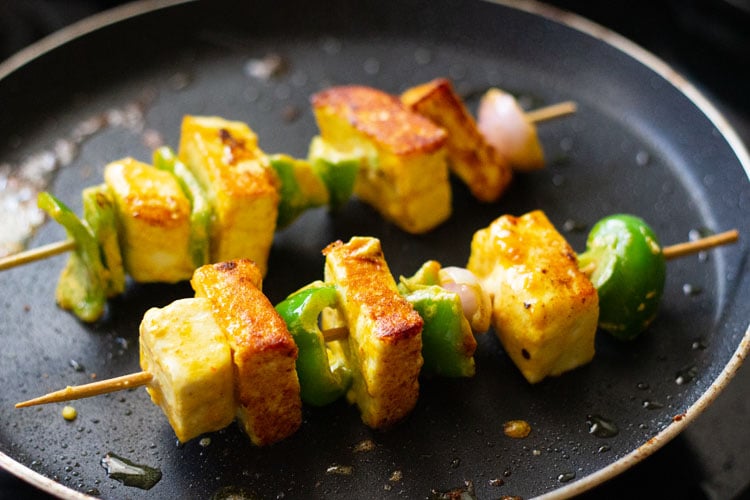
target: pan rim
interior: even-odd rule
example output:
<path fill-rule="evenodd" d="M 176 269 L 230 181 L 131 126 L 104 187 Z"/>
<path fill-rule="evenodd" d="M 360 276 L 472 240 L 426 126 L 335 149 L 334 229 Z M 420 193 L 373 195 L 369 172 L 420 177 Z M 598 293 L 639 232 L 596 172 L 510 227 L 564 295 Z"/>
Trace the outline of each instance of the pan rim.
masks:
<path fill-rule="evenodd" d="M 632 58 L 665 79 L 679 92 L 689 99 L 717 129 L 732 150 L 750 181 L 750 154 L 734 128 L 720 111 L 700 90 L 663 60 L 634 42 L 603 26 L 581 16 L 535 0 L 481 0 L 486 2 L 504 6 L 545 18 L 597 39 Z M 639 447 L 603 468 L 578 480 L 537 497 L 547 500 L 569 498 L 587 491 L 619 475 L 655 452 L 685 430 L 716 398 L 732 380 L 750 351 L 750 322 L 736 350 L 720 373 L 698 399 L 686 411 L 682 418 L 673 422 Z M 0 81 L 43 55 L 87 34 L 119 22 L 166 8 L 197 1 L 193 0 L 137 0 L 83 19 L 44 38 L 23 49 L 0 63 Z M 65 486 L 29 468 L 0 451 L 0 467 L 46 492 L 61 498 L 84 499 L 95 498 Z"/>

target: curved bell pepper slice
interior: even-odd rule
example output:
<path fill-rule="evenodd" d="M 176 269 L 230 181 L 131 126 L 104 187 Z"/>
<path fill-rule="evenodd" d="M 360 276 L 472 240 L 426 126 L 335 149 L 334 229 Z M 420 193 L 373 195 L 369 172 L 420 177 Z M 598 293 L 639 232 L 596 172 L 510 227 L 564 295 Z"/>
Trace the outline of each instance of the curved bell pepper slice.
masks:
<path fill-rule="evenodd" d="M 74 240 L 76 244 L 61 275 L 56 291 L 56 299 L 61 308 L 70 310 L 83 321 L 90 322 L 98 320 L 104 313 L 107 298 L 105 277 L 106 273 L 101 257 L 99 245 L 95 235 L 88 225 L 79 219 L 73 211 L 53 195 L 47 192 L 41 192 L 38 196 L 38 206 L 48 214 L 53 219 L 64 227 L 70 238 Z"/>
<path fill-rule="evenodd" d="M 472 377 L 475 373 L 475 364 L 473 356 L 477 345 L 469 324 L 463 313 L 461 301 L 458 295 L 435 285 L 423 287 L 404 295 L 424 320 L 422 335 L 422 354 L 424 361 L 421 373 L 426 376 L 461 377 Z"/>
<path fill-rule="evenodd" d="M 409 301 L 422 318 L 424 322 L 422 333 L 422 355 L 424 362 L 421 373 L 426 376 L 463 377 L 472 377 L 475 373 L 475 362 L 473 357 L 477 344 L 469 322 L 464 313 L 461 298 L 458 294 L 440 286 L 440 274 L 441 265 L 436 261 L 426 261 L 412 277 L 400 277 L 399 290 L 401 295 Z"/>
<path fill-rule="evenodd" d="M 85 188 L 82 193 L 83 209 L 83 220 L 88 224 L 97 240 L 101 251 L 101 259 L 106 272 L 104 278 L 107 296 L 111 298 L 124 292 L 126 283 L 125 271 L 118 236 L 117 217 L 114 200 L 106 184 Z"/>
<path fill-rule="evenodd" d="M 328 188 L 308 161 L 297 159 L 285 154 L 274 154 L 269 157 L 270 163 L 281 182 L 277 222 L 277 229 L 281 229 L 289 225 L 308 209 L 329 204 Z"/>
<path fill-rule="evenodd" d="M 308 158 L 316 175 L 322 180 L 329 192 L 329 205 L 331 210 L 335 211 L 348 202 L 352 195 L 362 159 L 355 155 L 342 153 L 331 146 L 320 137 L 316 136 L 312 140 L 310 144 Z"/>
<path fill-rule="evenodd" d="M 666 273 L 666 265 L 662 250 L 655 233 L 643 219 L 630 215 L 618 214 L 604 218 L 595 224 L 588 236 L 586 251 L 579 255 L 579 265 L 582 270 L 594 267 L 590 277 L 599 295 L 599 327 L 621 340 L 632 340 L 644 331 L 655 317 L 664 288 Z"/>
<path fill-rule="evenodd" d="M 327 405 L 344 395 L 351 383 L 351 372 L 343 357 L 332 355 L 327 348 L 323 334 L 318 325 L 318 318 L 325 308 L 337 306 L 337 294 L 335 285 L 327 285 L 320 282 L 315 282 L 289 296 L 283 301 L 276 305 L 276 310 L 284 320 L 298 348 L 298 357 L 296 363 L 296 368 L 300 384 L 301 397 L 304 403 L 316 406 Z"/>
<path fill-rule="evenodd" d="M 190 221 L 191 233 L 189 246 L 193 263 L 196 268 L 208 263 L 209 257 L 210 226 L 213 216 L 213 212 L 204 189 L 194 174 L 177 156 L 171 148 L 164 146 L 155 150 L 153 156 L 153 163 L 156 168 L 172 173 L 177 180 L 186 196 L 191 201 L 191 210 Z"/>

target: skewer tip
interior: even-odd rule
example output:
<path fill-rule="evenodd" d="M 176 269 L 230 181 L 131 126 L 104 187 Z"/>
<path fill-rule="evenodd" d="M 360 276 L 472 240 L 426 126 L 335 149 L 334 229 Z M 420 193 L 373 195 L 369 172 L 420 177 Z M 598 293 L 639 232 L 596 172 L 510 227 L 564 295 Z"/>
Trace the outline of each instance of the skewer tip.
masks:
<path fill-rule="evenodd" d="M 739 230 L 733 229 L 696 240 L 664 247 L 661 252 L 667 260 L 692 254 L 719 246 L 734 243 L 739 240 Z"/>
<path fill-rule="evenodd" d="M 26 401 L 20 402 L 15 404 L 15 408 L 22 408 L 39 405 L 85 398 L 108 393 L 137 387 L 148 384 L 153 378 L 152 374 L 148 372 L 137 372 L 131 374 L 78 386 L 68 386 L 64 389 L 52 392 Z"/>

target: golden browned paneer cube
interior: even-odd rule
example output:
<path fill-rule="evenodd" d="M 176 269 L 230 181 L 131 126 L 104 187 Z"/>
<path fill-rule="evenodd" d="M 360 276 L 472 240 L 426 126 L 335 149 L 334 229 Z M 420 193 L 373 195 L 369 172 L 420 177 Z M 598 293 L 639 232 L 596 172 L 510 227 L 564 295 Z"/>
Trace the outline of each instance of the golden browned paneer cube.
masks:
<path fill-rule="evenodd" d="M 385 217 L 407 232 L 423 233 L 445 221 L 451 214 L 451 192 L 444 148 L 446 133 L 427 119 L 407 109 L 396 97 L 372 88 L 360 86 L 332 87 L 313 96 L 312 103 L 322 139 L 333 148 L 345 154 L 362 157 L 362 164 L 353 190 L 359 198 L 373 206 Z"/>
<path fill-rule="evenodd" d="M 547 376 L 556 376 L 589 362 L 594 357 L 594 342 L 599 312 L 597 291 L 588 278 L 579 270 L 575 252 L 541 211 L 534 211 L 519 217 L 506 215 L 497 219 L 489 226 L 476 232 L 472 241 L 468 269 L 476 274 L 492 298 L 493 326 L 506 351 L 528 381 L 534 384 Z"/>
<path fill-rule="evenodd" d="M 210 302 L 202 297 L 176 300 L 164 308 L 153 308 L 147 311 L 140 326 L 140 360 L 142 369 L 154 376 L 146 388 L 153 402 L 164 411 L 179 441 L 185 442 L 202 434 L 222 429 L 234 421 L 237 406 L 235 400 L 233 367 L 230 349 L 224 334 L 214 319 Z"/>
<path fill-rule="evenodd" d="M 505 158 L 492 146 L 488 143 L 478 129 L 475 121 L 460 98 L 455 92 L 450 81 L 444 78 L 440 78 L 409 89 L 402 94 L 401 99 L 409 108 L 431 120 L 447 131 L 447 151 L 450 168 L 469 188 L 474 196 L 481 201 L 488 202 L 496 201 L 504 193 L 512 178 L 512 168 Z"/>
<path fill-rule="evenodd" d="M 239 418 L 246 432 L 255 444 L 261 446 L 271 444 L 293 434 L 301 424 L 301 409 L 300 388 L 295 367 L 298 350 L 285 323 L 261 290 L 262 277 L 260 269 L 252 261 L 241 259 L 233 261 L 203 266 L 197 269 L 191 282 L 197 297 L 205 297 L 210 300 L 216 321 L 224 331 L 231 349 L 235 368 Z"/>
<path fill-rule="evenodd" d="M 120 245 L 126 271 L 138 282 L 175 282 L 189 279 L 194 269 L 190 248 L 191 227 L 190 222 L 191 204 L 175 177 L 170 173 L 130 158 L 126 158 L 106 165 L 104 175 L 105 181 L 113 195 L 117 214 Z"/>
<path fill-rule="evenodd" d="M 182 123 L 179 151 L 179 157 L 195 174 L 203 186 L 214 211 L 210 240 L 211 262 L 218 262 L 241 258 L 253 259 L 265 275 L 268 256 L 276 227 L 279 200 L 278 181 L 267 157 L 258 146 L 256 134 L 245 124 L 216 117 L 185 116 Z"/>
<path fill-rule="evenodd" d="M 353 382 L 346 399 L 359 406 L 362 419 L 369 427 L 378 428 L 389 426 L 406 416 L 416 404 L 419 391 L 418 377 L 423 361 L 421 354 L 421 342 L 422 318 L 400 294 L 383 255 L 379 240 L 374 238 L 354 237 L 348 243 L 336 242 L 326 247 L 325 281 L 337 284 L 341 304 L 339 318 L 324 317 L 324 328 L 343 323 L 349 327 L 349 338 L 341 342 L 353 374 Z"/>

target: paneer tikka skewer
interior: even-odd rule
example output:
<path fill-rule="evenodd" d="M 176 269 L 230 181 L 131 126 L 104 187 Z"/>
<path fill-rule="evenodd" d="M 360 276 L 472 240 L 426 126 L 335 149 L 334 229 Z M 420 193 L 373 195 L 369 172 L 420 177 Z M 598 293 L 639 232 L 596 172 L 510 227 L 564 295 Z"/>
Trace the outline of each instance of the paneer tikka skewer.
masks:
<path fill-rule="evenodd" d="M 459 299 L 474 294 L 471 301 L 477 303 L 469 313 L 475 327 L 489 327 L 489 303 L 476 281 L 464 283 L 470 289 L 453 292 L 441 289 L 459 308 L 445 309 L 445 298 L 437 295 L 430 307 L 443 310 L 440 317 L 422 316 L 412 307 L 408 291 L 402 295 L 387 265 L 378 239 L 357 236 L 348 242 L 334 242 L 326 248 L 326 281 L 335 287 L 335 299 L 324 308 L 313 309 L 315 321 L 321 313 L 323 326 L 332 333 L 344 327 L 347 335 L 335 334 L 326 340 L 317 325 L 311 327 L 322 341 L 320 345 L 310 345 L 296 323 L 307 307 L 294 299 L 325 288 L 324 282 L 311 283 L 274 308 L 261 290 L 262 276 L 259 267 L 247 259 L 200 266 L 190 280 L 197 296 L 147 311 L 140 327 L 140 360 L 143 371 L 117 380 L 109 386 L 105 381 L 66 389 L 16 405 L 22 407 L 89 396 L 145 384 L 153 402 L 161 407 L 181 442 L 224 427 L 237 418 L 255 445 L 267 445 L 294 433 L 301 423 L 301 403 L 326 404 L 343 395 L 360 409 L 363 421 L 372 428 L 387 428 L 405 417 L 413 408 L 418 398 L 420 370 L 426 358 L 428 365 L 452 363 L 455 358 L 472 365 L 476 341 Z M 431 334 L 455 353 L 447 354 L 422 348 L 423 325 L 430 322 L 442 331 Z M 328 382 L 315 372 L 310 357 L 323 358 L 326 370 L 332 372 L 344 365 L 347 375 Z M 324 402 L 317 398 L 323 385 L 337 386 L 335 396 Z M 446 320 L 446 310 L 455 315 L 461 326 L 437 325 L 437 319 Z M 448 287 L 457 283 L 451 269 L 446 268 Z M 410 289 L 420 288 L 414 280 Z M 460 375 L 473 375 L 473 370 Z"/>
<path fill-rule="evenodd" d="M 733 231 L 709 239 L 662 249 L 643 220 L 622 215 L 606 218 L 591 231 L 583 270 L 579 258 L 540 210 L 519 217 L 503 216 L 475 234 L 467 270 L 444 268 L 430 260 L 413 276 L 394 283 L 377 238 L 353 237 L 348 243 L 334 242 L 326 248 L 325 282 L 315 282 L 295 292 L 274 309 L 261 291 L 262 274 L 254 262 L 243 260 L 201 266 L 190 280 L 197 296 L 147 311 L 140 328 L 141 372 L 112 381 L 69 388 L 16 405 L 21 407 L 84 397 L 145 384 L 153 401 L 163 409 L 181 442 L 226 426 L 237 417 L 253 442 L 260 445 L 272 443 L 293 433 L 299 427 L 301 402 L 317 405 L 330 403 L 343 394 L 360 409 L 363 422 L 374 428 L 388 427 L 407 416 L 418 398 L 420 369 L 429 364 L 433 375 L 473 376 L 473 354 L 477 344 L 472 335 L 486 330 L 491 322 L 505 350 L 528 381 L 535 384 L 548 376 L 556 376 L 589 362 L 594 354 L 593 342 L 602 305 L 609 307 L 611 287 L 600 297 L 599 288 L 627 284 L 654 261 L 632 261 L 643 243 L 656 262 L 737 240 Z M 454 313 L 461 326 L 445 334 L 450 327 L 445 315 L 430 316 L 418 307 L 421 292 L 432 293 L 433 301 L 426 310 L 435 310 L 439 294 L 451 295 L 460 308 Z M 621 311 L 619 321 L 644 330 L 652 318 L 643 321 L 644 308 Z M 597 280 L 598 289 L 589 279 L 591 264 L 609 268 L 610 274 Z M 327 339 L 317 326 L 319 315 L 324 329 L 335 333 Z M 439 366 L 452 365 L 459 371 L 441 372 Z M 662 291 L 645 294 L 658 303 Z M 333 293 L 332 298 L 315 300 L 317 294 Z M 429 322 L 438 332 L 427 329 Z"/>
<path fill-rule="evenodd" d="M 61 275 L 56 302 L 86 322 L 97 321 L 105 311 L 106 299 L 124 291 L 126 274 L 138 282 L 175 282 L 189 279 L 194 269 L 203 264 L 248 257 L 264 271 L 275 230 L 291 223 L 307 209 L 327 204 L 334 209 L 343 205 L 353 192 L 406 232 L 417 233 L 428 231 L 451 216 L 451 196 L 448 167 L 460 177 L 481 201 L 495 201 L 509 185 L 512 167 L 485 139 L 447 79 L 439 79 L 406 91 L 400 98 L 365 86 L 342 86 L 323 90 L 310 98 L 321 134 L 311 141 L 307 160 L 280 154 L 268 155 L 259 148 L 257 135 L 245 124 L 216 117 L 184 116 L 177 155 L 165 147 L 154 153 L 153 166 L 128 157 L 106 165 L 103 184 L 83 190 L 84 214 L 80 221 L 63 202 L 46 192 L 40 195 L 39 205 L 66 228 L 71 239 L 0 260 L 0 270 L 72 249 L 72 255 Z"/>

